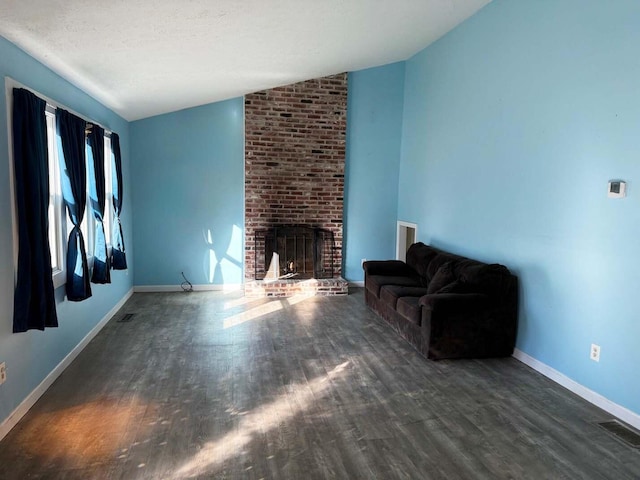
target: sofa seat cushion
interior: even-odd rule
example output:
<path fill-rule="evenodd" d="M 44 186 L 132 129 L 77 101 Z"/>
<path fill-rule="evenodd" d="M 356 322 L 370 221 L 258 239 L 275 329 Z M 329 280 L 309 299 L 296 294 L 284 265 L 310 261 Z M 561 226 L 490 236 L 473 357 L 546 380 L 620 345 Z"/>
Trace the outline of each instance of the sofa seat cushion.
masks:
<path fill-rule="evenodd" d="M 397 307 L 397 302 L 400 297 L 421 297 L 427 293 L 427 288 L 421 287 L 411 287 L 395 285 L 386 285 L 381 287 L 380 294 L 380 299 L 386 304 L 395 310 Z"/>
<path fill-rule="evenodd" d="M 412 287 L 422 287 L 421 280 L 417 277 L 397 276 L 375 275 L 368 275 L 366 278 L 366 288 L 379 299 L 380 297 L 380 290 L 382 286 L 389 285 L 394 285 Z"/>
<path fill-rule="evenodd" d="M 420 325 L 421 321 L 422 309 L 419 303 L 420 297 L 400 297 L 397 302 L 396 310 L 401 316 L 410 322 L 416 325 Z"/>

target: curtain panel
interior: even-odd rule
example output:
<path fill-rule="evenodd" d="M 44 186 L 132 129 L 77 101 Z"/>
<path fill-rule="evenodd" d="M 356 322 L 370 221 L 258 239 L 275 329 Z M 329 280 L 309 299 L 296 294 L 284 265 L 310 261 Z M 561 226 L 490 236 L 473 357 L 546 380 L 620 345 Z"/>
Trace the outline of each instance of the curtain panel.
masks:
<path fill-rule="evenodd" d="M 91 282 L 101 284 L 111 283 L 110 273 L 111 263 L 108 255 L 104 224 L 105 202 L 105 163 L 104 140 L 104 129 L 97 125 L 90 125 L 90 131 L 87 137 L 89 161 L 88 160 L 90 202 L 95 220 L 94 255 L 93 268 Z"/>
<path fill-rule="evenodd" d="M 126 270 L 127 266 L 124 241 L 120 217 L 121 216 L 123 199 L 123 185 L 121 155 L 119 137 L 116 133 L 112 133 L 111 137 L 112 157 L 113 164 L 112 173 L 112 188 L 114 215 L 115 224 L 113 229 L 112 250 L 112 268 L 118 270 Z"/>
<path fill-rule="evenodd" d="M 18 234 L 18 254 L 17 279 L 14 295 L 13 333 L 24 332 L 30 329 L 43 330 L 47 327 L 57 327 L 58 325 L 52 277 L 51 257 L 48 233 L 49 180 L 46 118 L 45 114 L 46 102 L 25 89 L 13 89 L 13 145 Z"/>
<path fill-rule="evenodd" d="M 58 138 L 59 157 L 65 163 L 61 163 L 63 196 L 68 213 L 73 226 L 68 238 L 66 267 L 67 271 L 66 291 L 68 300 L 73 301 L 82 301 L 92 296 L 84 238 L 80 227 L 84 215 L 86 200 L 86 186 L 85 135 L 86 121 L 65 110 L 58 108 L 56 112 L 56 122 Z"/>

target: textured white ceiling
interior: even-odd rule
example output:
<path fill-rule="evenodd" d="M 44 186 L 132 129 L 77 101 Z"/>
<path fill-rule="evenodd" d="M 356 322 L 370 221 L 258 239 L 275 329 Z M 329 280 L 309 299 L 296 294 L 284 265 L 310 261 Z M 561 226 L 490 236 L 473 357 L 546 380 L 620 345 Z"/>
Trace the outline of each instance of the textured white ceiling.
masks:
<path fill-rule="evenodd" d="M 1 0 L 0 5 L 0 34 L 127 119 L 133 120 L 238 96 L 251 92 L 345 71 L 353 71 L 407 59 L 486 5 L 490 0 L 113 0 L 101 2 L 81 0 Z"/>

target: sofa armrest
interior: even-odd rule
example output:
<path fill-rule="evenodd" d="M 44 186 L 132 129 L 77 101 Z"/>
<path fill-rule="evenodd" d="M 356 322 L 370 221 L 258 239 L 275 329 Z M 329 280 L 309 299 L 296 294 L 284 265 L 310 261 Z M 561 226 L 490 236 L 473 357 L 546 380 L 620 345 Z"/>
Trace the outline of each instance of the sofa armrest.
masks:
<path fill-rule="evenodd" d="M 376 275 L 399 276 L 416 276 L 416 271 L 405 263 L 399 260 L 378 260 L 376 261 L 366 261 L 362 264 L 366 275 Z"/>
<path fill-rule="evenodd" d="M 481 358 L 512 355 L 514 346 L 517 321 L 513 314 L 497 305 L 486 294 L 469 293 L 465 294 L 435 294 L 422 296 L 418 303 L 422 306 L 421 330 L 423 338 L 429 346 L 427 357 L 433 359 L 471 357 Z"/>

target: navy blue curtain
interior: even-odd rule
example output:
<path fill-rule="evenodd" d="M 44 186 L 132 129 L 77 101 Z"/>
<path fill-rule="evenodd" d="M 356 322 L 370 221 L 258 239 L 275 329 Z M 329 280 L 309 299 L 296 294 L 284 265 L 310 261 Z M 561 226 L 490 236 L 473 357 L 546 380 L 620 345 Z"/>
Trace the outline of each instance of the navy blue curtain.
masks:
<path fill-rule="evenodd" d="M 32 329 L 43 330 L 47 327 L 58 327 L 52 276 L 51 257 L 48 233 L 49 179 L 46 118 L 45 114 L 46 102 L 24 89 L 13 89 L 13 141 L 16 199 L 19 242 L 17 280 L 14 297 L 13 333 L 22 332 Z"/>
<path fill-rule="evenodd" d="M 67 272 L 66 291 L 68 300 L 75 301 L 82 301 L 92 296 L 84 238 L 80 226 L 82 222 L 85 209 L 87 184 L 85 153 L 85 135 L 86 121 L 58 107 L 56 111 L 56 119 L 58 138 L 59 157 L 64 160 L 64 171 L 62 177 L 62 187 L 64 199 L 70 219 L 74 226 L 69 235 L 67 250 L 67 260 L 66 264 Z"/>
<path fill-rule="evenodd" d="M 110 273 L 111 263 L 108 254 L 103 220 L 105 209 L 105 174 L 104 129 L 97 125 L 91 125 L 90 131 L 87 137 L 89 159 L 88 164 L 89 171 L 90 201 L 96 225 L 94 241 L 94 261 L 91 282 L 103 284 L 111 283 Z"/>
<path fill-rule="evenodd" d="M 115 224 L 113 230 L 112 253 L 112 268 L 118 270 L 127 270 L 127 265 L 123 235 L 120 217 L 122 209 L 123 193 L 123 182 L 122 175 L 121 154 L 119 137 L 116 133 L 112 133 L 111 138 L 112 157 L 113 161 L 112 176 L 112 187 L 114 216 Z"/>

